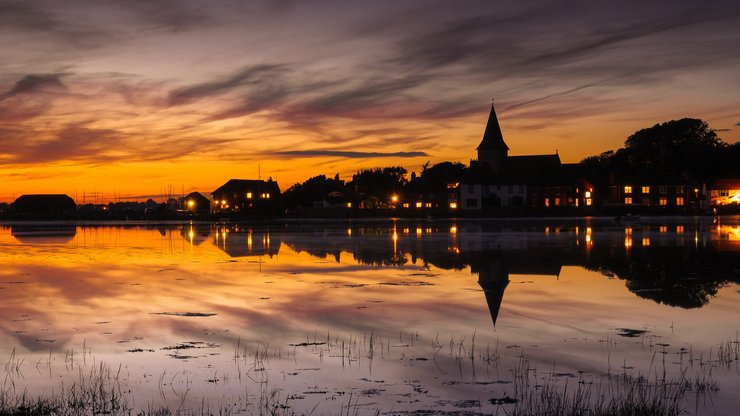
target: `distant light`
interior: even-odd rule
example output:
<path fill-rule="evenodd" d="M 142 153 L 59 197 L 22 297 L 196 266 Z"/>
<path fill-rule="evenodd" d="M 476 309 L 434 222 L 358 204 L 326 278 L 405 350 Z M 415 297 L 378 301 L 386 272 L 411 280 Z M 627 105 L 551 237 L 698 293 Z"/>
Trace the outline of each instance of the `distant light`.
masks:
<path fill-rule="evenodd" d="M 190 200 L 187 202 L 188 206 L 192 208 L 195 204 L 193 200 Z"/>
<path fill-rule="evenodd" d="M 393 195 L 391 198 L 391 201 L 394 202 L 394 203 L 398 201 L 398 197 L 397 195 Z"/>
<path fill-rule="evenodd" d="M 221 204 L 224 205 L 226 204 L 226 200 L 225 199 L 221 201 Z"/>
<path fill-rule="evenodd" d="M 627 248 L 629 249 L 632 245 L 632 237 L 628 235 L 626 237 L 625 235 L 625 239 L 624 243 L 626 249 Z"/>
<path fill-rule="evenodd" d="M 251 199 L 253 196 L 252 192 L 247 192 L 246 194 L 246 198 L 249 199 Z"/>
<path fill-rule="evenodd" d="M 457 232 L 457 228 L 456 226 L 452 226 L 450 229 L 450 233 L 452 234 L 456 234 Z"/>

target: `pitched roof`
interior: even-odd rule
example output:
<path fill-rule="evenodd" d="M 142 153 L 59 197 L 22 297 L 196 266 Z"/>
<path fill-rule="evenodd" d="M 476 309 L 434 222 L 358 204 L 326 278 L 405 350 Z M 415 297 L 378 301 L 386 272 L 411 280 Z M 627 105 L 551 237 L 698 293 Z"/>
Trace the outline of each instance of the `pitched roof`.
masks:
<path fill-rule="evenodd" d="M 499 149 L 510 150 L 504 141 L 499 123 L 497 119 L 493 103 L 492 103 L 489 117 L 483 137 L 481 142 L 477 148 L 477 150 L 482 150 Z"/>
<path fill-rule="evenodd" d="M 52 210 L 57 211 L 73 211 L 76 209 L 76 205 L 73 199 L 67 195 L 63 194 L 28 194 L 26 195 L 22 195 L 15 200 L 12 205 L 14 209 L 28 211 L 48 211 Z"/>
<path fill-rule="evenodd" d="M 550 155 L 541 155 L 509 156 L 504 160 L 502 170 L 502 176 L 512 183 L 523 183 L 527 184 L 548 183 L 559 180 L 563 172 L 561 170 L 562 165 L 558 154 L 552 154 Z"/>
<path fill-rule="evenodd" d="M 270 180 L 266 181 L 262 180 L 231 179 L 210 194 L 214 195 L 220 193 L 229 192 L 242 193 L 248 191 L 254 191 L 258 189 L 279 194 L 280 190 L 277 182 Z"/>

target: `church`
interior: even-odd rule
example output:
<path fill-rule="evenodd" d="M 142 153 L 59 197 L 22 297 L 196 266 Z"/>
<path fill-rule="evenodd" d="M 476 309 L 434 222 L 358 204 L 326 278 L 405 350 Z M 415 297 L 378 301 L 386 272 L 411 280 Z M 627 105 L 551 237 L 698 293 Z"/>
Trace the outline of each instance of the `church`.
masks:
<path fill-rule="evenodd" d="M 477 210 L 497 208 L 518 208 L 589 207 L 593 205 L 593 186 L 585 180 L 579 178 L 576 164 L 563 164 L 557 152 L 553 154 L 509 156 L 509 147 L 505 142 L 493 103 L 482 139 L 477 148 L 477 159 L 471 161 L 471 175 L 460 185 L 460 209 L 465 210 Z"/>

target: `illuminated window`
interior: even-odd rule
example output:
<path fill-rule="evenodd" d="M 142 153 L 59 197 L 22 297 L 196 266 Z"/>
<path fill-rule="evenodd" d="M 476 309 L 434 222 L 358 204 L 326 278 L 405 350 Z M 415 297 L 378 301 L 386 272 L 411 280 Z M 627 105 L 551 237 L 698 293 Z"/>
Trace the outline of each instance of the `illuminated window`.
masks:
<path fill-rule="evenodd" d="M 684 231 L 685 230 L 683 225 L 678 225 L 676 228 L 676 232 L 679 233 L 683 233 Z"/>
<path fill-rule="evenodd" d="M 579 201 L 577 198 L 575 201 L 575 206 L 578 207 L 579 205 Z M 569 199 L 570 201 L 570 198 Z"/>
<path fill-rule="evenodd" d="M 624 193 L 627 194 L 631 194 L 632 192 L 632 187 L 630 186 L 624 186 Z"/>
<path fill-rule="evenodd" d="M 676 205 L 679 206 L 683 206 L 684 204 L 684 198 L 682 197 L 677 197 L 676 200 Z"/>
<path fill-rule="evenodd" d="M 560 198 L 554 198 L 554 204 L 555 206 L 559 206 L 560 204 Z"/>
<path fill-rule="evenodd" d="M 591 193 L 590 191 L 586 191 L 585 193 L 585 197 L 587 198 L 591 198 Z"/>
<path fill-rule="evenodd" d="M 650 192 L 650 187 L 648 186 L 642 186 L 642 193 L 645 194 L 649 194 Z"/>
<path fill-rule="evenodd" d="M 624 203 L 628 205 L 632 204 L 632 199 L 631 197 L 627 197 L 624 199 Z"/>
<path fill-rule="evenodd" d="M 550 203 L 550 202 L 549 198 L 545 198 L 544 201 L 544 203 L 545 207 L 549 207 Z"/>
<path fill-rule="evenodd" d="M 252 192 L 247 192 L 246 194 L 246 198 L 249 199 L 251 199 L 253 195 Z"/>
<path fill-rule="evenodd" d="M 666 197 L 663 197 L 659 198 L 659 205 L 662 206 L 666 206 L 667 204 L 667 199 Z"/>
<path fill-rule="evenodd" d="M 587 198 L 586 200 L 586 204 L 587 206 L 591 206 L 592 204 L 592 200 L 591 198 Z"/>
<path fill-rule="evenodd" d="M 270 193 L 266 193 L 265 196 L 266 199 L 269 199 L 270 197 Z"/>
<path fill-rule="evenodd" d="M 403 208 L 409 208 L 409 203 L 406 202 L 402 204 Z"/>
<path fill-rule="evenodd" d="M 352 203 L 351 202 L 347 202 L 346 205 L 347 208 L 351 208 L 352 207 Z"/>
<path fill-rule="evenodd" d="M 457 203 L 455 202 L 451 202 L 449 205 L 451 209 L 457 209 Z"/>
<path fill-rule="evenodd" d="M 432 207 L 432 203 L 431 202 L 427 202 L 423 205 L 427 208 L 431 208 Z"/>
<path fill-rule="evenodd" d="M 422 206 L 422 202 L 416 202 L 415 206 L 417 207 L 415 208 L 421 208 Z"/>

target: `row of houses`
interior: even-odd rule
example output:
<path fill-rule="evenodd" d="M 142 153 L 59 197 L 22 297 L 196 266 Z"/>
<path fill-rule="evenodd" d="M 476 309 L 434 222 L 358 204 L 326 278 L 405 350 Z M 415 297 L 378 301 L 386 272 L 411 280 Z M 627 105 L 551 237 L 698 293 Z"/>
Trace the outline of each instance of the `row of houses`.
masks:
<path fill-rule="evenodd" d="M 596 186 L 587 179 L 577 164 L 562 163 L 558 154 L 512 156 L 504 139 L 493 104 L 482 139 L 477 148 L 477 158 L 470 161 L 469 168 L 460 177 L 445 183 L 426 181 L 423 175 L 413 175 L 411 180 L 402 190 L 389 190 L 385 197 L 369 196 L 345 186 L 344 182 L 335 177 L 343 191 L 333 190 L 317 201 L 313 201 L 312 216 L 333 210 L 335 214 L 366 209 L 385 208 L 408 214 L 445 213 L 452 215 L 494 212 L 563 212 L 587 215 L 611 210 L 666 213 L 681 212 L 700 212 L 730 204 L 740 204 L 740 178 L 719 179 L 709 184 L 678 177 L 633 176 L 613 175 L 607 185 Z M 283 207 L 279 184 L 271 178 L 267 180 L 231 179 L 209 194 L 210 198 L 197 191 L 178 199 L 171 198 L 160 208 L 184 213 L 238 214 L 253 213 L 265 215 L 281 214 L 292 207 Z M 35 213 L 44 212 L 60 213 L 74 210 L 74 201 L 65 195 L 23 195 L 11 206 L 11 210 Z"/>
<path fill-rule="evenodd" d="M 586 213 L 608 210 L 632 210 L 658 212 L 705 211 L 709 208 L 732 204 L 740 204 L 740 179 L 720 179 L 710 184 L 693 181 L 680 177 L 665 177 L 612 175 L 608 185 L 597 187 L 580 172 L 577 164 L 562 163 L 558 153 L 541 155 L 510 156 L 495 111 L 493 104 L 483 137 L 477 149 L 477 159 L 471 160 L 469 174 L 458 182 L 447 184 L 447 190 L 441 190 L 436 184 L 423 184 L 422 180 L 410 183 L 404 196 L 399 196 L 401 209 L 445 209 L 453 211 L 481 211 L 503 209 L 511 211 L 530 209 L 543 211 L 561 209 Z"/>

